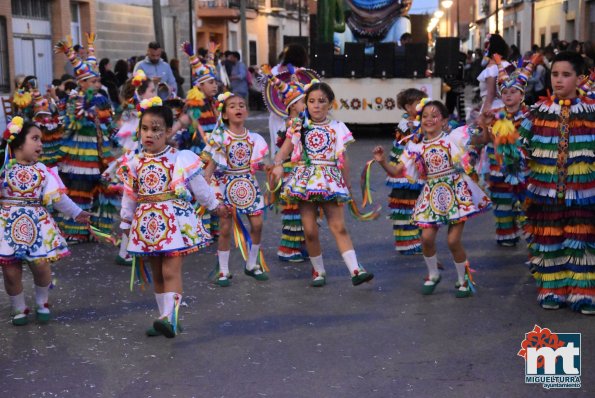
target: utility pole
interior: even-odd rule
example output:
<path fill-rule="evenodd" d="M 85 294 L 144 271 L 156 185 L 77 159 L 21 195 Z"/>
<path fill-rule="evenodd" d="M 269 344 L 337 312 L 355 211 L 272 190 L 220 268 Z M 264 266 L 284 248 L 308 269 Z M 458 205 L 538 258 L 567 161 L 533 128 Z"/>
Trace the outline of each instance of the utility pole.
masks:
<path fill-rule="evenodd" d="M 194 29 L 193 10 L 193 0 L 188 0 L 188 4 L 189 20 L 188 19 L 189 27 L 189 42 L 191 43 L 193 50 L 194 48 L 194 37 L 193 33 Z"/>
<path fill-rule="evenodd" d="M 160 0 L 152 0 L 153 8 L 153 21 L 155 33 L 155 37 L 156 41 L 160 43 L 161 46 L 164 46 L 163 39 L 163 28 L 162 24 L 161 5 Z"/>
<path fill-rule="evenodd" d="M 246 0 L 240 0 L 240 17 L 241 39 L 241 44 L 242 58 L 245 64 L 248 65 L 247 61 L 248 51 L 247 29 L 246 14 Z"/>
<path fill-rule="evenodd" d="M 298 9 L 299 33 L 299 37 L 302 37 L 302 0 L 298 0 Z"/>

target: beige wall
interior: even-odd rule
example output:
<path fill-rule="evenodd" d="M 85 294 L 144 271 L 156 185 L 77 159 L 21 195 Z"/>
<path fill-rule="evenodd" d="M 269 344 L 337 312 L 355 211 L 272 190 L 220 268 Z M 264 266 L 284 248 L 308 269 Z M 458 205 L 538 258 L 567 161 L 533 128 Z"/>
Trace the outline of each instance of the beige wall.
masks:
<path fill-rule="evenodd" d="M 0 15 L 6 18 L 7 31 L 8 57 L 8 63 L 9 75 L 11 87 L 11 93 L 14 89 L 14 66 L 12 62 L 14 55 L 14 44 L 12 38 L 12 16 L 11 5 L 10 1 L 0 1 Z"/>

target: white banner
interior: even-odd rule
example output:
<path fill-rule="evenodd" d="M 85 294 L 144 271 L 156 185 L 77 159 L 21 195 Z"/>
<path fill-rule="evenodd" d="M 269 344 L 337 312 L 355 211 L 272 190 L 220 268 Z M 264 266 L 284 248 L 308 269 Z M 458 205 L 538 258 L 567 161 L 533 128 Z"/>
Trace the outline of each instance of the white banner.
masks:
<path fill-rule="evenodd" d="M 427 93 L 429 98 L 440 99 L 441 91 L 441 79 L 437 78 L 413 79 L 398 78 L 388 79 L 362 78 L 331 78 L 323 80 L 333 88 L 335 95 L 335 101 L 332 106 L 331 117 L 344 123 L 361 124 L 397 124 L 405 112 L 397 108 L 396 103 L 397 94 L 403 90 L 410 88 L 416 88 Z"/>

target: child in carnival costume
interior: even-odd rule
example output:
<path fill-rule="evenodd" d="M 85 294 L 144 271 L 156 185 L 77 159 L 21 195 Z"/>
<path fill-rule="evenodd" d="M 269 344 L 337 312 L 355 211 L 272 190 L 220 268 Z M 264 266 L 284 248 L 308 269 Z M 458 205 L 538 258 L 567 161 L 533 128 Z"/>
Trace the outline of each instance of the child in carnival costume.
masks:
<path fill-rule="evenodd" d="M 375 160 L 394 177 L 407 176 L 411 181 L 424 182 L 423 188 L 414 208 L 413 219 L 422 229 L 422 250 L 428 273 L 422 288 L 422 294 L 427 295 L 432 294 L 441 280 L 435 243 L 439 227 L 448 225 L 448 240 L 458 277 L 455 294 L 457 298 L 471 297 L 475 290 L 466 253 L 461 241 L 466 220 L 490 209 L 491 203 L 488 197 L 481 189 L 467 174 L 473 172 L 467 147 L 471 139 L 466 126 L 458 128 L 447 134 L 449 113 L 445 105 L 438 101 L 428 101 L 423 106 L 421 113 L 421 127 L 424 137 L 420 143 L 412 145 L 404 151 L 397 166 L 388 164 L 382 147 L 378 146 L 373 150 Z"/>
<path fill-rule="evenodd" d="M 188 55 L 192 74 L 192 87 L 187 94 L 185 115 L 180 116 L 181 127 L 174 128 L 187 128 L 191 140 L 180 147 L 191 150 L 200 156 L 206 165 L 209 161 L 208 155 L 203 151 L 210 134 L 217 125 L 218 115 L 216 98 L 218 90 L 216 70 L 214 62 L 214 57 L 217 46 L 214 42 L 209 43 L 206 65 L 196 56 L 190 43 L 184 42 L 181 49 Z M 203 221 L 213 237 L 218 237 L 218 228 L 216 215 L 203 212 Z"/>
<path fill-rule="evenodd" d="M 120 228 L 129 236 L 127 249 L 130 254 L 147 258 L 151 264 L 156 300 L 160 315 L 146 333 L 149 337 L 163 335 L 169 338 L 175 337 L 179 330 L 178 311 L 182 298 L 182 261 L 184 256 L 197 251 L 210 243 L 210 236 L 195 213 L 191 202 L 193 198 L 210 211 L 218 211 L 221 216 L 227 216 L 227 210 L 217 199 L 202 175 L 204 165 L 198 156 L 191 151 L 172 148 L 166 143 L 172 134 L 173 115 L 170 109 L 163 106 L 160 97 L 144 100 L 140 104 L 142 111 L 139 123 L 141 149 L 138 153 L 126 158 L 118 173 L 124 183 L 124 195 L 122 201 Z"/>
<path fill-rule="evenodd" d="M 283 127 L 277 133 L 276 147 L 280 149 L 286 138 L 287 132 L 293 122 L 305 109 L 305 98 L 304 83 L 299 81 L 296 72 L 292 66 L 288 64 L 288 70 L 292 80 L 288 83 L 273 75 L 269 65 L 263 65 L 261 71 L 267 80 L 263 86 L 263 95 L 265 104 L 272 114 L 280 115 L 285 121 Z M 277 253 L 279 259 L 283 261 L 298 262 L 303 262 L 307 256 L 303 228 L 297 203 L 285 202 L 282 209 L 282 233 Z M 287 181 L 289 174 L 295 165 L 288 157 L 283 165 L 285 175 L 282 181 Z M 284 107 L 280 108 L 275 101 L 270 100 L 268 93 L 271 87 L 276 96 L 280 98 Z"/>
<path fill-rule="evenodd" d="M 122 196 L 123 186 L 121 181 L 117 174 L 118 169 L 124 164 L 126 159 L 138 153 L 138 144 L 136 132 L 138 128 L 139 120 L 140 102 L 145 99 L 153 98 L 156 94 L 155 85 L 153 81 L 147 77 L 142 69 L 138 69 L 134 74 L 134 76 L 125 83 L 122 92 L 125 100 L 121 107 L 122 111 L 117 122 L 117 131 L 114 138 L 122 149 L 122 155 L 110 163 L 107 169 L 103 172 L 102 177 L 105 182 L 108 191 L 114 195 Z M 129 255 L 126 249 L 128 244 L 128 236 L 123 234 L 121 239 L 119 252 L 115 260 L 116 264 L 127 266 L 132 265 L 132 256 Z M 121 208 L 118 204 L 117 209 Z"/>
<path fill-rule="evenodd" d="M 39 161 L 42 150 L 42 131 L 31 122 L 26 122 L 20 117 L 16 115 L 9 124 L 0 146 L 4 151 L 0 172 L 0 226 L 3 232 L 0 236 L 0 261 L 3 273 L 5 290 L 9 296 L 12 308 L 12 325 L 19 326 L 27 324 L 29 310 L 26 305 L 22 280 L 22 263 L 27 263 L 32 272 L 35 285 L 36 319 L 39 323 L 47 323 L 51 316 L 48 303 L 51 275 L 50 263 L 58 260 L 70 254 L 65 241 L 51 215 L 51 207 L 82 223 L 88 223 L 90 214 L 82 210 L 65 194 L 65 188 L 58 176 L 56 169 L 51 169 Z"/>
<path fill-rule="evenodd" d="M 391 192 L 389 196 L 389 206 L 391 213 L 390 219 L 392 219 L 395 250 L 404 255 L 421 254 L 421 236 L 419 227 L 411 220 L 414 206 L 423 185 L 416 181 L 410 181 L 404 177 L 394 177 L 388 174 L 385 184 L 391 188 Z M 397 127 L 395 139 L 389 156 L 390 164 L 397 165 L 401 155 L 409 143 L 419 143 L 422 134 L 418 131 L 420 123 L 417 108 L 427 96 L 424 92 L 413 88 L 401 91 L 397 96 L 397 106 L 405 112 Z"/>
<path fill-rule="evenodd" d="M 231 219 L 220 219 L 220 233 L 218 241 L 218 264 L 219 270 L 217 284 L 223 287 L 230 286 L 229 259 L 232 227 L 244 231 L 240 217 L 246 215 L 250 224 L 250 234 L 244 233 L 245 249 L 248 253 L 244 252 L 246 261 L 244 273 L 259 281 L 267 281 L 268 277 L 263 257 L 257 265 L 257 260 L 260 254 L 264 207 L 264 199 L 255 176 L 256 170 L 262 169 L 262 163 L 269 149 L 266 141 L 258 134 L 250 131 L 243 126 L 248 113 L 246 102 L 242 97 L 227 92 L 218 96 L 219 104 L 220 123 L 217 128 L 211 132 L 209 141 L 205 151 L 210 154 L 210 160 L 205 171 L 206 180 L 210 180 L 216 168 L 219 172 L 214 177 L 216 195 L 228 208 L 234 216 L 232 221 L 237 224 L 233 227 Z"/>
<path fill-rule="evenodd" d="M 530 259 L 537 285 L 539 303 L 545 309 L 555 310 L 565 305 L 586 315 L 595 315 L 595 218 L 595 157 L 593 149 L 595 145 L 595 100 L 578 94 L 578 87 L 585 69 L 582 57 L 577 53 L 561 52 L 553 58 L 551 70 L 551 77 L 554 95 L 539 102 L 533 107 L 520 127 L 521 140 L 529 154 L 529 171 L 527 181 L 528 206 L 526 210 L 527 226 L 531 241 L 529 247 Z"/>
<path fill-rule="evenodd" d="M 101 174 L 113 159 L 110 142 L 110 131 L 112 120 L 112 111 L 109 99 L 97 93 L 101 85 L 94 50 L 95 34 L 87 34 L 88 48 L 88 56 L 85 61 L 81 60 L 73 50 L 69 41 L 62 41 L 56 44 L 55 51 L 65 53 L 74 68 L 78 85 L 78 92 L 73 90 L 68 101 L 64 120 L 65 132 L 63 144 L 60 149 L 62 160 L 60 164 L 60 175 L 69 191 L 69 196 L 83 209 L 93 213 L 92 222 L 95 226 L 109 231 L 117 214 L 116 206 L 120 202 L 117 195 L 104 188 L 101 179 Z M 65 235 L 71 240 L 82 242 L 89 240 L 89 231 L 86 226 L 70 220 L 58 219 L 59 225 Z"/>
<path fill-rule="evenodd" d="M 325 83 L 315 82 L 306 87 L 305 99 L 307 108 L 302 117 L 296 120 L 287 132 L 287 137 L 280 150 L 275 154 L 274 161 L 273 176 L 278 182 L 283 176 L 283 163 L 291 153 L 291 160 L 296 164 L 285 184 L 281 196 L 283 200 L 297 202 L 300 210 L 307 248 L 313 268 L 311 286 L 320 288 L 326 284 L 326 277 L 316 219 L 320 208 L 324 211 L 330 230 L 334 236 L 341 255 L 350 273 L 352 284 L 356 286 L 372 280 L 374 275 L 359 264 L 350 236 L 345 227 L 344 213 L 342 204 L 351 200 L 347 161 L 345 151 L 347 145 L 353 141 L 352 134 L 342 122 L 329 119 L 328 114 L 335 97 L 333 90 Z"/>
<path fill-rule="evenodd" d="M 523 103 L 525 89 L 529 78 L 532 74 L 533 67 L 538 61 L 539 55 L 535 55 L 531 60 L 524 65 L 519 65 L 512 73 L 508 73 L 498 54 L 494 54 L 494 59 L 499 69 L 497 85 L 498 93 L 505 107 L 493 110 L 495 118 L 491 120 L 490 125 L 484 132 L 489 132 L 488 144 L 484 147 L 488 155 L 490 172 L 488 180 L 491 200 L 494 205 L 494 215 L 496 219 L 496 241 L 498 245 L 505 247 L 515 247 L 522 235 L 525 218 L 521 205 L 524 201 L 526 186 L 526 153 L 518 150 L 519 138 L 518 128 L 529 109 Z"/>

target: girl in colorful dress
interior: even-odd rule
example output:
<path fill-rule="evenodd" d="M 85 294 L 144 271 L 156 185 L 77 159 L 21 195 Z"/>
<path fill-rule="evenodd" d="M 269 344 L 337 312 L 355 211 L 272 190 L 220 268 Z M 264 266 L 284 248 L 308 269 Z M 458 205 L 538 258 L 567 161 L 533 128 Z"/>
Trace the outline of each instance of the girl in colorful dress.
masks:
<path fill-rule="evenodd" d="M 411 182 L 404 177 L 395 178 L 388 174 L 386 181 L 386 185 L 392 188 L 389 198 L 390 218 L 393 224 L 393 233 L 395 241 L 395 248 L 400 254 L 409 255 L 421 253 L 421 236 L 419 227 L 411 220 L 414 206 L 423 185 L 418 182 Z M 396 135 L 390 155 L 390 164 L 394 165 L 398 164 L 400 156 L 410 141 L 417 141 L 417 131 L 419 124 L 416 108 L 420 101 L 428 96 L 422 91 L 412 88 L 401 91 L 397 96 L 397 106 L 406 112 L 397 127 Z"/>
<path fill-rule="evenodd" d="M 297 202 L 299 207 L 306 240 L 306 245 L 313 267 L 312 287 L 322 287 L 327 283 L 316 219 L 320 207 L 325 212 L 329 228 L 334 236 L 343 259 L 350 272 L 353 286 L 372 280 L 373 274 L 365 270 L 359 263 L 350 237 L 345 227 L 344 214 L 342 204 L 350 200 L 349 183 L 349 170 L 345 152 L 347 145 L 353 141 L 352 134 L 342 122 L 328 119 L 328 114 L 335 95 L 327 83 L 315 82 L 306 88 L 306 109 L 303 119 L 297 119 L 287 133 L 287 138 L 281 148 L 274 157 L 273 175 L 277 181 L 283 177 L 283 163 L 291 153 L 291 160 L 297 164 L 284 187 L 281 198 L 286 201 Z"/>
<path fill-rule="evenodd" d="M 124 184 L 120 226 L 129 239 L 127 251 L 134 256 L 148 257 L 151 265 L 156 300 L 160 315 L 147 332 L 149 336 L 164 335 L 169 338 L 174 338 L 178 330 L 177 314 L 182 298 L 182 256 L 195 252 L 209 243 L 210 237 L 195 214 L 190 201 L 193 197 L 210 211 L 217 211 L 222 215 L 226 214 L 225 207 L 221 205 L 202 176 L 203 163 L 192 151 L 177 151 L 165 143 L 172 133 L 173 115 L 170 109 L 163 106 L 160 97 L 141 102 L 142 113 L 139 124 L 139 133 L 143 151 L 128 159 L 118 172 Z"/>
<path fill-rule="evenodd" d="M 531 241 L 529 248 L 538 290 L 538 301 L 544 309 L 557 309 L 566 304 L 574 310 L 589 315 L 595 314 L 595 222 L 595 156 L 593 150 L 595 143 L 595 101 L 584 96 L 577 96 L 577 86 L 584 71 L 584 61 L 578 53 L 562 52 L 555 56 L 552 63 L 551 76 L 554 95 L 535 105 L 526 119 L 521 123 L 520 132 L 524 143 L 530 155 L 527 196 L 528 194 L 527 227 Z"/>
<path fill-rule="evenodd" d="M 485 149 L 488 155 L 490 171 L 489 178 L 490 197 L 494 206 L 494 215 L 496 219 L 496 241 L 498 245 L 505 247 L 515 247 L 522 235 L 525 216 L 521 206 L 524 201 L 526 186 L 524 173 L 526 166 L 526 156 L 515 148 L 519 136 L 518 129 L 524 116 L 528 112 L 528 108 L 523 104 L 524 94 L 528 79 L 531 75 L 537 57 L 523 67 L 522 65 L 509 75 L 504 66 L 499 55 L 495 53 L 493 57 L 499 69 L 497 87 L 499 96 L 504 104 L 502 108 L 493 110 L 496 117 L 490 124 L 489 131 L 497 135 L 493 139 L 489 139 Z M 519 154 L 518 159 L 511 159 L 507 156 L 507 163 L 503 162 L 502 154 L 510 150 Z"/>
<path fill-rule="evenodd" d="M 465 148 L 470 138 L 465 127 L 456 129 L 447 135 L 445 131 L 447 127 L 449 114 L 447 108 L 439 101 L 429 101 L 423 106 L 421 116 L 421 128 L 425 136 L 419 144 L 410 146 L 401 156 L 400 162 L 396 165 L 388 164 L 383 148 L 379 146 L 374 149 L 374 158 L 391 176 L 398 177 L 405 175 L 412 181 L 425 181 L 424 186 L 414 208 L 413 220 L 422 228 L 422 252 L 429 272 L 422 287 L 422 294 L 432 294 L 437 285 L 441 280 L 436 252 L 436 237 L 440 225 L 448 225 L 448 244 L 453 257 L 458 277 L 456 285 L 456 297 L 462 298 L 471 296 L 474 289 L 469 271 L 468 259 L 461 241 L 465 221 L 471 217 L 489 209 L 491 205 L 489 198 L 473 180 L 458 168 L 462 167 L 470 173 L 469 157 Z"/>
<path fill-rule="evenodd" d="M 142 100 L 153 98 L 156 94 L 154 82 L 146 76 L 142 69 L 138 69 L 134 74 L 133 78 L 129 79 L 125 84 L 122 92 L 125 102 L 122 107 L 122 112 L 117 123 L 119 127 L 115 135 L 116 140 L 122 149 L 122 155 L 111 163 L 102 175 L 109 191 L 121 197 L 123 188 L 122 183 L 117 175 L 117 172 L 127 157 L 135 156 L 133 155 L 138 152 L 138 144 L 136 130 L 138 129 L 139 121 L 138 112 L 137 108 Z M 127 251 L 128 235 L 122 234 L 119 252 L 115 260 L 116 264 L 127 266 L 132 265 L 132 257 Z"/>
<path fill-rule="evenodd" d="M 287 65 L 287 72 L 290 76 L 291 81 L 287 83 L 277 76 L 273 76 L 269 66 L 263 64 L 262 71 L 267 80 L 263 87 L 264 101 L 271 114 L 281 115 L 284 120 L 283 128 L 279 129 L 276 135 L 276 146 L 280 149 L 286 138 L 287 131 L 294 119 L 298 117 L 305 109 L 305 99 L 304 84 L 312 81 L 308 75 L 307 82 L 300 82 L 298 76 L 307 76 L 301 73 L 304 69 L 294 69 L 291 65 Z M 305 248 L 305 240 L 298 203 L 282 203 L 282 233 L 277 253 L 279 260 L 293 262 L 303 262 L 307 256 Z M 284 181 L 288 178 L 294 165 L 288 157 L 283 165 L 284 169 Z M 277 102 L 270 96 L 270 90 L 282 101 L 283 107 L 278 106 Z"/>
<path fill-rule="evenodd" d="M 257 266 L 257 259 L 260 253 L 263 218 L 264 200 L 254 173 L 258 169 L 262 168 L 262 162 L 269 150 L 265 140 L 258 134 L 248 131 L 244 126 L 245 121 L 248 113 L 245 100 L 241 97 L 228 92 L 219 96 L 221 120 L 225 123 L 211 133 L 208 145 L 204 150 L 210 154 L 210 159 L 205 172 L 208 181 L 217 167 L 220 173 L 215 177 L 217 198 L 222 201 L 231 211 L 235 213 L 237 218 L 234 222 L 241 222 L 239 218 L 241 214 L 247 215 L 250 225 L 250 240 L 249 251 L 243 273 L 260 281 L 268 281 L 268 275 L 265 271 L 262 263 Z M 225 287 L 230 285 L 229 259 L 232 222 L 230 219 L 221 219 L 218 243 L 218 258 L 219 272 L 217 282 L 219 286 Z"/>
<path fill-rule="evenodd" d="M 35 285 L 36 318 L 39 323 L 47 323 L 50 319 L 48 300 L 51 277 L 50 263 L 69 254 L 66 243 L 50 213 L 45 207 L 50 206 L 81 223 L 88 223 L 90 214 L 81 209 L 63 193 L 65 189 L 56 172 L 38 161 L 42 151 L 41 131 L 31 122 L 24 123 L 22 117 L 14 117 L 3 136 L 2 148 L 5 152 L 0 177 L 0 226 L 4 232 L 0 235 L 0 262 L 2 266 L 5 290 L 9 296 L 12 309 L 12 324 L 18 326 L 27 324 L 29 310 L 25 302 L 22 280 L 22 263 L 27 262 L 32 272 Z"/>
<path fill-rule="evenodd" d="M 70 42 L 60 42 L 55 46 L 56 51 L 64 52 L 73 66 L 76 74 L 79 91 L 73 93 L 68 101 L 64 122 L 65 126 L 65 138 L 59 153 L 63 156 L 60 166 L 60 175 L 68 189 L 69 196 L 82 208 L 93 213 L 92 222 L 95 226 L 105 230 L 110 229 L 117 214 L 116 206 L 119 202 L 117 194 L 106 192 L 101 182 L 101 174 L 114 158 L 111 153 L 110 132 L 112 120 L 112 111 L 109 99 L 97 93 L 101 85 L 94 52 L 94 34 L 87 34 L 88 58 L 83 62 L 73 50 Z M 70 240 L 82 242 L 89 240 L 89 228 L 72 220 L 59 219 L 57 220 L 62 231 Z"/>

